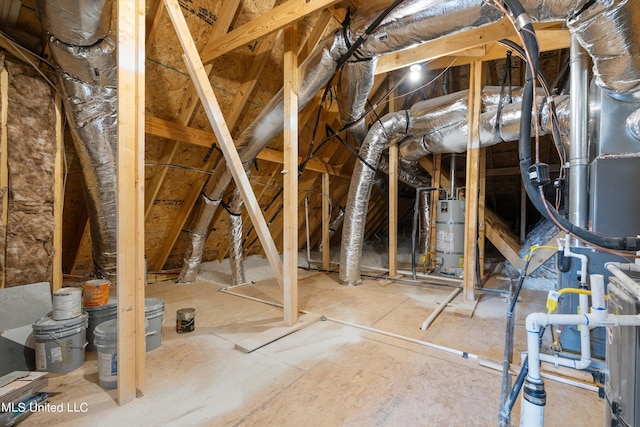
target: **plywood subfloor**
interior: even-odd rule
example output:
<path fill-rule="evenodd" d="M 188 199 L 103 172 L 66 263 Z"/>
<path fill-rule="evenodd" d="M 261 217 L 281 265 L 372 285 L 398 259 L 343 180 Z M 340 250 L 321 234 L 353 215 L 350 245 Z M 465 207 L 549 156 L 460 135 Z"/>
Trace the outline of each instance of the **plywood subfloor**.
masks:
<path fill-rule="evenodd" d="M 96 355 L 90 353 L 82 367 L 71 373 L 50 378 L 51 404 L 64 404 L 63 413 L 35 413 L 24 421 L 23 426 L 63 425 L 84 426 L 140 425 L 156 426 L 496 426 L 502 373 L 482 366 L 478 361 L 329 320 L 318 322 L 249 354 L 234 349 L 234 342 L 263 331 L 266 325 L 283 317 L 278 307 L 219 292 L 220 285 L 198 282 L 190 285 L 156 284 L 147 286 L 147 296 L 164 298 L 166 305 L 163 346 L 147 354 L 147 384 L 142 397 L 120 408 L 115 402 L 115 392 L 99 388 Z M 496 293 L 483 295 L 472 319 L 454 316 L 456 300 L 425 332 L 419 329 L 422 322 L 450 292 L 452 288 L 408 285 L 396 282 L 366 280 L 360 287 L 345 287 L 338 284 L 335 277 L 316 274 L 306 275 L 301 270 L 300 289 L 300 308 L 332 318 L 378 329 L 468 352 L 483 358 L 500 361 L 503 353 L 505 301 Z M 594 392 L 547 380 L 546 421 L 549 426 L 568 425 L 601 426 L 603 417 L 603 402 Z M 517 316 L 516 337 L 516 355 L 524 349 L 524 317 L 528 312 L 544 310 L 545 293 L 525 290 Z M 252 285 L 234 288 L 235 292 L 270 301 L 281 302 L 280 290 L 272 279 Z M 175 330 L 175 311 L 186 306 L 197 309 L 195 332 L 178 335 Z M 86 412 L 67 412 L 68 406 L 79 408 L 83 402 Z M 512 424 L 517 425 L 519 406 L 515 407 Z"/>

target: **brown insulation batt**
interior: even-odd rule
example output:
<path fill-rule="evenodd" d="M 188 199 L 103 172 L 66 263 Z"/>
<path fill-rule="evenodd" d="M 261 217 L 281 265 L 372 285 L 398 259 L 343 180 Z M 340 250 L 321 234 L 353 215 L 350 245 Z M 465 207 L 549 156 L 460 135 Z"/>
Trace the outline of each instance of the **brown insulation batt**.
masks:
<path fill-rule="evenodd" d="M 6 286 L 14 286 L 43 281 L 51 281 L 52 277 L 54 219 L 53 208 L 54 168 L 56 150 L 55 107 L 51 88 L 31 67 L 6 60 L 5 64 L 9 75 L 7 133 L 8 137 L 9 189 L 9 203 L 6 244 Z"/>

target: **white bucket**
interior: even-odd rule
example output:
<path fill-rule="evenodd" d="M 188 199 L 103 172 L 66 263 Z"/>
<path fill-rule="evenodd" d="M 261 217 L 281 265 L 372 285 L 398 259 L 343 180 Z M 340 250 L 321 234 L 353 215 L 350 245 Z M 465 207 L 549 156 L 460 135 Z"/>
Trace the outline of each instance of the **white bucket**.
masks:
<path fill-rule="evenodd" d="M 117 319 L 112 319 L 97 325 L 94 331 L 94 342 L 98 352 L 98 363 L 99 385 L 105 389 L 113 389 L 117 387 L 117 323 Z M 145 318 L 145 334 L 148 329 L 148 320 Z"/>
<path fill-rule="evenodd" d="M 162 342 L 162 330 L 164 310 L 164 301 L 159 298 L 145 298 L 145 317 L 149 324 L 148 332 L 146 335 L 146 350 L 147 352 L 158 348 Z"/>
<path fill-rule="evenodd" d="M 110 297 L 107 304 L 100 306 L 85 306 L 84 309 L 88 314 L 88 326 L 86 332 L 87 340 L 88 344 L 85 351 L 93 352 L 97 351 L 94 341 L 94 329 L 100 324 L 106 321 L 116 319 L 117 315 L 117 297 Z"/>
<path fill-rule="evenodd" d="M 87 314 L 83 312 L 81 316 L 65 320 L 56 320 L 49 316 L 38 320 L 32 324 L 36 350 L 36 370 L 57 373 L 65 373 L 70 372 L 84 364 L 86 340 Z"/>
<path fill-rule="evenodd" d="M 51 317 L 55 320 L 62 320 L 74 318 L 80 316 L 82 313 L 82 289 L 71 287 L 64 287 L 52 293 L 52 308 L 53 306 Z"/>

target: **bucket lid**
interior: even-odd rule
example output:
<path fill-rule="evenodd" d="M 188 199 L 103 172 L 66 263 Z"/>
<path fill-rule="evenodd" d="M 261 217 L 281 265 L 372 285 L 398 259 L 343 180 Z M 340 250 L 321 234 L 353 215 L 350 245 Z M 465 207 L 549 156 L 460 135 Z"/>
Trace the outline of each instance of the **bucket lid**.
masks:
<path fill-rule="evenodd" d="M 159 298 L 145 298 L 145 313 L 147 313 L 158 310 L 163 311 L 164 309 L 164 300 L 163 300 Z"/>
<path fill-rule="evenodd" d="M 88 317 L 87 313 L 83 312 L 80 316 L 68 319 L 60 320 L 54 320 L 50 315 L 46 317 L 40 319 L 36 321 L 32 324 L 34 331 L 39 332 L 48 332 L 77 327 L 77 326 L 86 325 L 88 321 Z"/>
<path fill-rule="evenodd" d="M 85 311 L 92 312 L 104 310 L 108 310 L 112 309 L 117 308 L 117 297 L 109 297 L 108 300 L 107 304 L 106 304 L 99 306 L 84 306 L 83 308 Z"/>
<path fill-rule="evenodd" d="M 94 332 L 95 337 L 105 338 L 108 336 L 117 336 L 117 319 L 112 319 L 101 323 L 95 327 Z"/>
<path fill-rule="evenodd" d="M 63 287 L 53 292 L 54 297 L 55 296 L 64 296 L 76 294 L 80 294 L 82 293 L 82 289 L 74 287 Z"/>
<path fill-rule="evenodd" d="M 105 279 L 93 279 L 84 282 L 85 285 L 91 285 L 91 286 L 107 284 L 110 285 L 111 283 L 109 280 Z"/>

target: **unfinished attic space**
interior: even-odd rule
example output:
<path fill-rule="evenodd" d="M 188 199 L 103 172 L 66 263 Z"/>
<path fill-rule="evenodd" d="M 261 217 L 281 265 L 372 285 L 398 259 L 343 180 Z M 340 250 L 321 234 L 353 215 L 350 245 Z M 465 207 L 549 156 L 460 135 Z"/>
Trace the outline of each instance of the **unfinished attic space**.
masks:
<path fill-rule="evenodd" d="M 640 426 L 640 179 L 640 6 L 625 0 L 1 0 L 0 17 L 0 426 L 106 426 L 142 423 L 146 426 Z"/>

